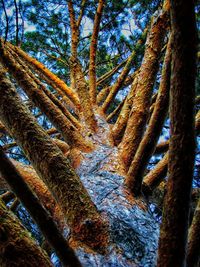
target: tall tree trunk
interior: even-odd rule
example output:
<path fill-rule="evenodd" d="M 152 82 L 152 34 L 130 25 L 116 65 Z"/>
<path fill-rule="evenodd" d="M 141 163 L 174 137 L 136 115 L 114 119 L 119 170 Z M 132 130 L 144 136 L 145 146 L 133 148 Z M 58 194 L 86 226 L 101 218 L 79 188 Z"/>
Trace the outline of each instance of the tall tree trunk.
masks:
<path fill-rule="evenodd" d="M 128 172 L 129 167 L 138 147 L 143 135 L 148 116 L 150 106 L 150 102 L 153 90 L 153 87 L 158 69 L 159 65 L 159 59 L 168 23 L 168 15 L 169 11 L 168 0 L 166 0 L 163 9 L 160 15 L 154 18 L 151 27 L 150 32 L 147 38 L 145 52 L 142 64 L 139 73 L 137 86 L 132 108 L 124 135 L 122 141 L 119 146 L 121 156 L 123 164 Z"/>
<path fill-rule="evenodd" d="M 95 15 L 94 24 L 91 42 L 90 43 L 90 53 L 89 72 L 89 88 L 90 98 L 93 104 L 96 104 L 96 96 L 97 92 L 96 87 L 96 59 L 97 49 L 98 37 L 100 26 L 101 19 L 103 11 L 104 6 L 105 4 L 105 0 L 99 0 L 99 1 L 96 13 Z"/>
<path fill-rule="evenodd" d="M 39 266 L 46 267 L 53 267 L 53 265 L 50 261 L 48 257 L 34 241 L 30 236 L 30 234 L 25 229 L 19 221 L 11 212 L 7 210 L 7 209 L 0 198 L 0 218 L 1 222 L 0 227 L 0 267 L 23 267 L 21 266 L 31 267 Z"/>
<path fill-rule="evenodd" d="M 171 66 L 171 48 L 169 42 L 165 58 L 163 65 L 162 76 L 158 93 L 153 112 L 150 119 L 147 129 L 138 148 L 133 160 L 130 166 L 127 177 L 125 182 L 128 186 L 129 190 L 137 197 L 141 192 L 142 183 L 144 172 L 149 161 L 156 147 L 157 142 L 162 130 L 168 109 L 169 103 L 169 97 Z"/>
<path fill-rule="evenodd" d="M 81 98 L 82 109 L 81 107 L 82 116 L 84 119 L 86 123 L 86 124 L 90 130 L 90 131 L 95 132 L 97 128 L 97 123 L 94 115 L 93 106 L 89 95 L 88 86 L 86 82 L 85 78 L 82 71 L 82 67 L 78 59 L 74 61 L 72 57 L 71 61 L 72 67 L 74 69 L 76 81 L 76 87 L 79 98 L 80 100 Z"/>
<path fill-rule="evenodd" d="M 58 202 L 67 220 L 67 222 L 75 238 L 84 242 L 89 246 L 95 249 L 104 249 L 107 243 L 107 238 L 105 222 L 102 220 L 83 185 L 67 159 L 63 156 L 61 151 L 57 148 L 43 130 L 37 123 L 26 107 L 21 101 L 11 83 L 6 76 L 5 71 L 1 65 L 0 70 L 0 79 L 1 83 L 0 94 L 0 118 L 17 142 L 21 147 L 37 172 L 46 184 Z"/>
<path fill-rule="evenodd" d="M 171 0 L 171 16 L 172 38 L 172 73 L 170 97 L 170 117 L 171 125 L 170 127 L 171 135 L 169 147 L 169 153 L 167 193 L 165 198 L 159 244 L 158 261 L 157 266 L 162 267 L 181 266 L 185 266 L 186 247 L 188 227 L 189 209 L 193 172 L 195 149 L 194 114 L 195 75 L 196 71 L 196 31 L 194 5 L 194 1 L 175 0 Z"/>

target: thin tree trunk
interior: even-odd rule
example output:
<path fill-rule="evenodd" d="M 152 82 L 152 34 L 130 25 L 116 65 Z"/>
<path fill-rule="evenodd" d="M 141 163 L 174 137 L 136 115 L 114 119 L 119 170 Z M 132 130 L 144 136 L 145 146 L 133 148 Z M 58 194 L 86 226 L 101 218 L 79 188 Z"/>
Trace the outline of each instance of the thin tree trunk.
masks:
<path fill-rule="evenodd" d="M 80 12 L 79 16 L 77 20 L 77 26 L 79 29 L 84 13 L 85 7 L 87 0 L 82 0 Z"/>
<path fill-rule="evenodd" d="M 29 97 L 46 115 L 49 119 L 58 129 L 61 133 L 66 142 L 71 146 L 75 146 L 84 151 L 90 151 L 93 145 L 86 141 L 79 132 L 64 115 L 56 105 L 52 103 L 52 102 L 45 93 L 41 90 L 39 88 L 32 78 L 29 75 L 29 69 L 17 63 L 9 53 L 1 46 L 0 50 L 1 54 L 1 59 L 15 78 L 18 83 L 24 90 Z M 43 87 L 42 83 L 40 86 Z"/>
<path fill-rule="evenodd" d="M 168 164 L 169 151 L 167 151 L 165 155 L 156 165 L 144 178 L 144 180 L 142 186 L 142 191 L 146 193 L 147 194 L 151 194 L 155 188 L 159 185 L 166 176 L 167 172 Z M 195 123 L 196 134 L 199 135 L 200 131 L 199 122 L 200 115 L 200 111 L 196 114 Z M 159 148 L 161 151 L 161 152 L 165 152 L 167 147 L 169 146 L 169 141 L 163 142 L 163 145 Z M 157 151 L 157 153 L 161 153 L 159 152 Z"/>
<path fill-rule="evenodd" d="M 53 265 L 50 261 L 48 257 L 45 253 L 34 241 L 30 236 L 30 235 L 24 227 L 14 215 L 9 211 L 7 209 L 3 203 L 0 198 L 0 216 L 1 220 L 0 229 L 0 267 L 21 267 L 26 265 L 26 267 L 33 267 L 37 266 L 48 267 L 53 267 Z"/>
<path fill-rule="evenodd" d="M 110 113 L 106 118 L 107 122 L 108 122 L 113 119 L 113 118 L 119 114 L 125 102 L 126 98 L 124 98 L 119 104 L 113 111 L 113 112 Z"/>
<path fill-rule="evenodd" d="M 77 50 L 79 39 L 79 30 L 75 16 L 75 11 L 73 6 L 73 2 L 70 0 L 67 1 L 68 7 L 68 8 L 70 19 L 71 35 L 71 40 L 72 42 L 71 49 L 72 56 L 76 61 L 78 56 L 77 54 Z"/>
<path fill-rule="evenodd" d="M 113 127 L 112 132 L 113 138 L 116 145 L 118 145 L 121 141 L 123 137 L 124 133 L 126 127 L 130 112 L 132 107 L 136 89 L 138 80 L 137 74 L 138 75 L 140 74 L 137 72 L 134 80 L 131 87 L 130 91 L 127 96 L 124 104 L 116 122 Z"/>
<path fill-rule="evenodd" d="M 126 64 L 127 60 L 127 59 L 125 60 L 120 63 L 115 67 L 106 73 L 102 75 L 102 76 L 97 79 L 97 86 L 99 86 L 104 83 L 105 83 L 106 80 L 110 78 L 121 68 Z"/>
<path fill-rule="evenodd" d="M 90 52 L 89 71 L 89 90 L 91 102 L 94 104 L 96 103 L 96 97 L 97 93 L 96 86 L 96 55 L 97 51 L 98 37 L 100 26 L 101 19 L 103 11 L 104 6 L 105 4 L 105 0 L 99 0 L 98 6 L 97 9 L 95 16 L 94 23 L 93 31 L 90 44 Z"/>
<path fill-rule="evenodd" d="M 30 64 L 34 66 L 35 68 L 56 85 L 56 88 L 59 88 L 75 105 L 76 106 L 80 108 L 80 103 L 78 97 L 74 91 L 69 87 L 60 79 L 47 68 L 41 63 L 35 59 L 31 57 L 18 47 L 14 46 L 13 46 L 10 44 L 8 45 L 20 56 L 26 61 Z"/>
<path fill-rule="evenodd" d="M 159 66 L 159 59 L 163 44 L 164 38 L 166 34 L 166 30 L 168 23 L 169 8 L 167 4 L 168 0 L 164 4 L 163 10 L 162 10 L 160 15 L 155 18 L 154 19 L 151 26 L 150 32 L 147 38 L 146 47 L 143 61 L 139 73 L 137 86 L 132 108 L 124 135 L 119 147 L 120 151 L 121 158 L 125 168 L 128 172 L 128 170 L 142 138 L 146 123 L 147 122 L 153 89 L 153 87 Z"/>
<path fill-rule="evenodd" d="M 168 151 L 164 156 L 156 165 L 144 178 L 142 186 L 142 191 L 146 194 L 151 194 L 155 188 L 159 185 L 166 176 L 167 175 L 168 165 Z"/>
<path fill-rule="evenodd" d="M 140 143 L 136 153 L 132 162 L 129 169 L 126 179 L 125 183 L 126 183 L 130 191 L 136 196 L 140 195 L 141 193 L 142 182 L 145 169 L 156 147 L 157 142 L 162 130 L 165 119 L 168 111 L 169 101 L 169 96 L 171 68 L 171 50 L 170 39 L 168 45 L 163 65 L 163 69 L 162 71 L 160 85 L 153 112 L 151 116 L 150 121 L 141 142 Z"/>
<path fill-rule="evenodd" d="M 196 69 L 196 31 L 194 5 L 194 1 L 175 0 L 171 0 L 171 15 L 172 37 L 172 74 L 170 94 L 170 119 L 171 123 L 170 128 L 171 134 L 169 148 L 169 154 L 167 192 L 165 197 L 160 235 L 157 267 L 185 266 L 186 249 L 188 228 L 189 211 L 193 173 L 195 150 L 194 112 L 195 77 Z"/>
<path fill-rule="evenodd" d="M 26 72 L 30 77 L 37 85 L 40 89 L 41 90 L 45 91 L 44 92 L 48 97 L 62 112 L 66 117 L 75 127 L 80 129 L 81 128 L 81 124 L 80 123 L 67 109 L 62 103 L 61 101 L 57 99 L 55 95 L 49 91 L 37 77 L 33 74 L 31 70 L 21 58 L 12 50 L 8 47 L 8 50 L 15 59 L 26 71 Z"/>
<path fill-rule="evenodd" d="M 69 14 L 70 19 L 71 37 L 71 49 L 70 68 L 70 73 L 71 87 L 74 89 L 76 89 L 76 72 L 72 63 L 78 60 L 77 46 L 78 47 L 80 33 L 79 30 L 79 26 L 81 26 L 77 24 L 74 7 L 73 6 L 73 2 L 70 0 L 69 0 L 65 2 L 67 2 Z"/>
<path fill-rule="evenodd" d="M 73 64 L 73 68 L 75 73 L 76 83 L 77 92 L 82 105 L 81 109 L 83 118 L 84 118 L 87 125 L 89 129 L 93 132 L 95 132 L 97 128 L 97 123 L 94 114 L 92 102 L 91 102 L 88 90 L 88 86 L 86 82 L 85 78 L 83 74 L 81 65 L 79 61 L 77 60 L 76 60 L 71 64 Z"/>
<path fill-rule="evenodd" d="M 97 98 L 97 104 L 101 104 L 102 101 L 105 100 L 105 99 L 108 95 L 110 91 L 112 88 L 112 86 L 107 86 L 105 87 L 98 93 Z"/>
<path fill-rule="evenodd" d="M 187 267 L 198 267 L 200 263 L 200 222 L 200 197 L 198 201 L 198 202 L 194 215 L 191 226 L 190 227 L 188 237 L 187 256 L 186 260 L 187 264 Z"/>
<path fill-rule="evenodd" d="M 62 232 L 64 225 L 64 217 L 59 206 L 58 205 L 50 192 L 45 184 L 38 176 L 35 171 L 31 166 L 25 165 L 21 163 L 14 160 L 11 160 L 12 163 L 23 178 L 23 179 L 37 196 L 42 204 L 49 212 L 59 227 L 59 228 Z M 0 177 L 0 188 L 4 190 L 10 190 L 10 188 L 3 178 L 1 174 Z"/>
<path fill-rule="evenodd" d="M 107 86 L 105 87 L 98 93 L 97 98 L 97 104 L 99 104 L 100 105 L 105 99 L 108 95 L 110 91 L 112 88 L 112 86 Z M 134 73 L 128 76 L 127 76 L 125 80 L 121 86 L 120 90 L 121 90 L 126 87 L 130 85 L 134 81 L 136 74 L 137 73 L 138 73 L 137 69 Z"/>
<path fill-rule="evenodd" d="M 61 151 L 53 144 L 51 140 L 42 128 L 38 125 L 33 117 L 17 95 L 15 89 L 6 76 L 5 70 L 1 66 L 0 71 L 1 90 L 0 88 L 0 118 L 6 127 L 22 148 L 28 158 L 39 175 L 48 187 L 54 196 L 60 206 L 75 239 L 81 240 L 94 249 L 105 249 L 108 240 L 107 233 L 107 229 L 104 222 L 98 213 L 87 192 L 83 186 L 79 178 L 71 166 L 68 160 L 63 156 Z"/>
<path fill-rule="evenodd" d="M 129 72 L 136 57 L 138 51 L 144 43 L 147 32 L 147 27 L 142 34 L 141 39 L 139 39 L 134 50 L 133 50 L 124 67 L 122 71 L 114 85 L 112 86 L 110 91 L 103 104 L 102 107 L 103 112 L 106 112 L 111 103 L 114 99 L 116 95 L 121 88 L 121 87 L 125 80 Z"/>

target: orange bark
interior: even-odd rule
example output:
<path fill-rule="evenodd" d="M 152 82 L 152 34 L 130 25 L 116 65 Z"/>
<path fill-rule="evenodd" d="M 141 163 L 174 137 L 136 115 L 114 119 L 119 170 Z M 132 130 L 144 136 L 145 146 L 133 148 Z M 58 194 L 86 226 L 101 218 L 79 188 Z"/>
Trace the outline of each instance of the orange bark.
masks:
<path fill-rule="evenodd" d="M 140 143 L 136 153 L 132 162 L 131 163 L 125 182 L 128 186 L 130 191 L 136 196 L 137 196 L 141 193 L 141 189 L 144 172 L 149 161 L 156 147 L 157 142 L 162 130 L 165 119 L 167 114 L 169 103 L 170 75 L 171 77 L 171 49 L 170 40 L 169 40 L 167 49 L 163 65 L 160 84 L 157 97 L 154 106 L 153 112 L 150 119 L 148 126 Z"/>
<path fill-rule="evenodd" d="M 75 239 L 77 239 L 83 242 L 92 248 L 98 250 L 105 250 L 105 246 L 107 246 L 108 238 L 107 223 L 102 219 L 85 188 L 66 157 L 64 157 L 61 151 L 53 143 L 50 138 L 41 127 L 37 123 L 35 119 L 30 113 L 19 97 L 14 87 L 6 75 L 6 73 L 2 66 L 0 66 L 0 78 L 1 82 L 0 99 L 0 118 L 10 133 L 16 140 L 40 176 L 54 196 L 62 210 L 65 217 Z M 88 220 L 91 222 L 88 224 Z"/>
<path fill-rule="evenodd" d="M 143 192 L 147 194 L 151 194 L 155 188 L 159 185 L 166 176 L 167 175 L 168 159 L 168 151 L 164 156 L 156 165 L 144 178 L 143 182 L 142 187 Z"/>
<path fill-rule="evenodd" d="M 17 160 L 12 160 L 12 162 L 23 178 L 24 180 L 36 194 L 41 202 L 44 206 L 50 213 L 54 219 L 57 223 L 60 229 L 62 230 L 64 225 L 64 217 L 61 211 L 61 210 L 55 201 L 55 200 L 45 184 L 38 176 L 33 167 L 26 165 L 16 161 Z M 5 190 L 9 190 L 10 189 L 8 185 L 3 178 L 1 174 L 0 176 L 0 188 Z"/>
<path fill-rule="evenodd" d="M 103 10 L 105 4 L 105 0 L 99 0 L 99 1 L 96 13 L 95 15 L 94 24 L 92 36 L 90 44 L 90 53 L 89 72 L 89 90 L 91 102 L 94 104 L 96 103 L 96 96 L 97 92 L 96 87 L 96 55 L 97 49 L 98 37 L 100 26 L 101 19 Z"/>
<path fill-rule="evenodd" d="M 19 85 L 23 88 L 26 93 L 30 98 L 46 115 L 54 125 L 58 128 L 66 142 L 71 146 L 78 146 L 81 150 L 86 151 L 90 151 L 92 147 L 92 144 L 86 141 L 80 133 L 70 121 L 66 117 L 61 111 L 48 97 L 44 92 L 47 89 L 40 82 L 37 78 L 32 79 L 32 72 L 30 75 L 30 70 L 24 65 L 17 63 L 14 59 L 11 54 L 6 51 L 4 47 L 1 47 L 1 55 L 2 55 L 1 59 L 5 65 L 9 68 L 9 70 L 15 78 Z M 39 86 L 40 87 L 44 90 L 40 90 Z M 37 84 L 35 81 L 33 80 L 37 80 Z"/>
<path fill-rule="evenodd" d="M 31 64 L 40 72 L 56 85 L 55 89 L 58 88 L 63 92 L 64 92 L 67 97 L 79 108 L 80 108 L 80 102 L 75 92 L 69 87 L 58 77 L 54 74 L 47 68 L 41 63 L 34 58 L 31 57 L 18 47 L 14 46 L 13 47 L 10 43 L 9 46 L 26 61 L 30 64 Z"/>
<path fill-rule="evenodd" d="M 92 103 L 89 95 L 88 88 L 85 78 L 83 74 L 81 65 L 79 61 L 71 59 L 72 66 L 74 73 L 75 71 L 76 84 L 77 92 L 79 96 L 79 99 L 81 99 L 81 112 L 80 116 L 82 115 L 90 131 L 95 132 L 97 128 L 97 123 L 94 114 Z"/>
<path fill-rule="evenodd" d="M 166 29 L 168 24 L 168 20 L 169 10 L 164 8 L 161 13 L 161 14 L 153 20 L 151 27 L 150 32 L 147 39 L 143 61 L 138 76 L 138 81 L 136 89 L 136 93 L 134 98 L 133 105 L 122 141 L 119 146 L 121 158 L 124 165 L 127 171 L 135 154 L 139 144 L 142 138 L 146 123 L 147 122 L 153 89 L 153 87 L 158 69 L 159 65 L 159 59 L 163 44 L 164 38 L 166 34 Z"/>

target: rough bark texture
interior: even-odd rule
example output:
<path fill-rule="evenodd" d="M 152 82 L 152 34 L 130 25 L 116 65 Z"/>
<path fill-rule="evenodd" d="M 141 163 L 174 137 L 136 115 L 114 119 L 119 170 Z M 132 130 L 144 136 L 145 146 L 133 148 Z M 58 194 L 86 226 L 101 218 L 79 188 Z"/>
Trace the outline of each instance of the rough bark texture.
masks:
<path fill-rule="evenodd" d="M 1 54 L 1 59 L 3 63 L 7 66 L 10 72 L 14 76 L 18 83 L 23 89 L 29 97 L 46 115 L 49 119 L 56 127 L 61 133 L 66 142 L 71 146 L 77 146 L 84 151 L 88 151 L 92 149 L 92 144 L 89 144 L 81 135 L 77 130 L 74 125 L 70 122 L 62 112 L 49 98 L 44 91 L 43 85 L 38 81 L 39 85 L 35 82 L 29 74 L 29 70 L 24 66 L 20 65 L 19 63 L 15 62 L 14 58 L 1 46 L 0 50 Z"/>
<path fill-rule="evenodd" d="M 14 160 L 11 160 L 15 167 L 23 178 L 24 180 L 29 186 L 36 194 L 39 199 L 44 207 L 48 210 L 61 230 L 63 230 L 64 222 L 64 218 L 59 206 L 57 204 L 55 200 L 45 184 L 44 183 L 38 176 L 34 169 L 30 166 L 28 166 Z M 11 189 L 10 188 L 9 186 L 3 178 L 1 174 L 0 175 L 0 189 L 7 190 Z"/>
<path fill-rule="evenodd" d="M 0 67 L 0 74 L 1 87 L 0 94 L 0 118 L 17 142 L 21 147 L 37 172 L 51 191 L 58 202 L 64 214 L 75 238 L 84 242 L 93 248 L 99 249 L 105 246 L 107 242 L 107 236 L 105 232 L 106 227 L 90 198 L 75 172 L 70 165 L 69 161 L 63 156 L 61 151 L 53 144 L 51 140 L 37 123 L 17 95 L 14 88 L 6 76 L 3 67 Z"/>
<path fill-rule="evenodd" d="M 124 135 L 119 147 L 122 161 L 127 171 L 135 154 L 139 144 L 142 138 L 145 127 L 148 117 L 149 110 L 151 102 L 151 98 L 154 84 L 159 65 L 159 59 L 168 23 L 168 6 L 165 6 L 161 12 L 153 21 L 151 27 L 150 32 L 147 38 L 145 52 L 142 64 L 139 73 L 137 86 L 132 108 Z"/>
<path fill-rule="evenodd" d="M 12 163 L 8 158 L 3 151 L 0 146 L 0 171 L 12 190 L 21 201 L 24 206 L 29 212 L 32 217 L 39 227 L 44 236 L 49 243 L 52 247 L 60 259 L 64 266 L 69 267 L 81 267 L 81 265 L 76 257 L 74 252 L 69 246 L 67 242 L 61 234 L 52 218 L 45 208 L 41 205 L 39 200 L 24 181 L 22 177 Z"/>
<path fill-rule="evenodd" d="M 21 266 L 32 267 L 40 266 L 47 267 L 53 267 L 53 266 L 48 257 L 34 241 L 30 236 L 30 234 L 25 229 L 16 217 L 9 211 L 7 209 L 3 203 L 0 198 L 0 266 L 3 267 L 23 267 Z"/>
<path fill-rule="evenodd" d="M 165 155 L 156 165 L 144 178 L 144 180 L 142 186 L 142 191 L 146 194 L 151 194 L 156 187 L 160 184 L 162 180 L 166 177 L 168 165 L 168 151 Z"/>
<path fill-rule="evenodd" d="M 81 106 L 82 115 L 86 123 L 86 124 L 91 131 L 94 132 L 96 131 L 97 125 L 93 110 L 92 103 L 89 96 L 88 87 L 85 79 L 83 74 L 81 65 L 79 61 L 72 58 L 71 59 L 71 64 L 73 69 L 75 73 L 76 83 L 76 87 L 78 95 L 81 100 L 82 108 Z"/>
<path fill-rule="evenodd" d="M 157 142 L 162 130 L 168 109 L 169 99 L 170 80 L 171 68 L 171 48 L 169 42 L 165 58 L 163 65 L 162 76 L 160 83 L 160 85 L 153 112 L 146 131 L 142 140 L 139 146 L 132 162 L 130 166 L 126 180 L 125 184 L 126 183 L 130 191 L 136 196 L 137 196 L 141 193 L 141 189 L 144 172 L 149 161 L 156 147 Z"/>
<path fill-rule="evenodd" d="M 194 115 L 194 102 L 195 84 L 196 62 L 196 31 L 194 5 L 194 1 L 171 0 L 171 15 L 172 37 L 172 72 L 170 98 L 170 107 L 171 135 L 169 147 L 169 153 L 167 193 L 165 198 L 160 236 L 158 262 L 157 266 L 162 267 L 181 266 L 185 266 L 185 256 L 187 237 L 188 225 L 189 209 L 193 171 L 195 148 Z"/>
<path fill-rule="evenodd" d="M 198 202 L 194 215 L 191 226 L 190 226 L 188 238 L 187 255 L 186 261 L 187 263 L 187 267 L 198 267 L 200 263 L 200 222 L 200 197 L 198 201 Z"/>
<path fill-rule="evenodd" d="M 16 53 L 11 49 L 7 45 L 8 50 L 12 55 L 15 59 L 17 61 L 30 77 L 36 84 L 40 90 L 42 90 L 54 104 L 54 105 L 58 107 L 66 117 L 75 127 L 80 129 L 81 127 L 81 125 L 79 121 L 71 114 L 63 103 L 49 90 L 45 87 L 41 81 L 35 76 L 29 67 L 23 59 L 22 61 L 22 58 L 17 55 L 19 54 Z"/>

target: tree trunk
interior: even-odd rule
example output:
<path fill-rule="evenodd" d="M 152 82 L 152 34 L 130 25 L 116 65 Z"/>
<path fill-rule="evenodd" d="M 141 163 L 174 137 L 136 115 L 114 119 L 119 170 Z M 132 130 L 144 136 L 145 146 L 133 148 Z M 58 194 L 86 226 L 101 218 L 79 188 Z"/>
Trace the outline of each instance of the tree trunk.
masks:
<path fill-rule="evenodd" d="M 18 47 L 17 47 L 10 44 L 8 45 L 20 56 L 27 62 L 32 65 L 38 70 L 38 72 L 43 74 L 47 79 L 46 81 L 50 80 L 51 82 L 52 80 L 52 85 L 55 85 L 55 89 L 58 88 L 74 103 L 77 108 L 80 108 L 80 102 L 76 93 L 69 87 L 60 79 L 47 68 L 41 63 L 34 58 L 31 57 L 26 53 Z"/>
<path fill-rule="evenodd" d="M 26 67 L 21 65 L 15 61 L 13 57 L 1 46 L 1 51 L 2 61 L 8 68 L 19 84 L 30 98 L 46 115 L 54 125 L 58 128 L 66 142 L 71 146 L 79 146 L 79 148 L 85 151 L 90 151 L 92 147 L 92 144 L 87 143 L 75 127 L 64 115 L 61 111 L 48 97 L 43 91 L 38 88 L 43 85 L 38 86 L 28 73 L 30 72 Z"/>
<path fill-rule="evenodd" d="M 97 86 L 96 83 L 96 59 L 97 49 L 98 37 L 100 26 L 101 19 L 103 11 L 104 6 L 105 4 L 105 0 L 99 0 L 99 1 L 96 13 L 95 15 L 94 24 L 91 42 L 90 43 L 90 53 L 89 72 L 89 90 L 91 102 L 94 104 L 96 104 Z"/>
<path fill-rule="evenodd" d="M 136 196 L 140 195 L 141 193 L 142 182 L 145 169 L 156 147 L 157 142 L 162 130 L 168 109 L 169 101 L 170 78 L 171 58 L 171 48 L 169 42 L 165 58 L 163 65 L 163 68 L 161 76 L 162 76 L 158 93 L 153 112 L 150 119 L 147 129 L 144 134 L 144 135 L 131 164 L 128 173 L 125 183 L 126 183 L 130 191 Z"/>
<path fill-rule="evenodd" d="M 196 32 L 194 6 L 194 1 L 171 0 L 171 15 L 172 37 L 172 73 L 170 97 L 170 119 L 171 123 L 170 127 L 171 135 L 169 147 L 169 153 L 167 193 L 164 202 L 162 222 L 160 236 L 158 262 L 157 266 L 162 267 L 181 266 L 185 266 L 185 260 L 188 225 L 189 209 L 193 172 L 195 148 L 194 113 L 195 74 L 196 72 Z"/>
<path fill-rule="evenodd" d="M 58 202 L 65 216 L 75 238 L 84 242 L 94 249 L 104 249 L 107 243 L 107 237 L 105 224 L 102 220 L 83 185 L 73 169 L 70 165 L 69 161 L 63 156 L 61 151 L 55 146 L 51 140 L 37 123 L 19 98 L 14 88 L 8 79 L 5 74 L 5 70 L 1 66 L 0 71 L 1 90 L 0 91 L 0 117 L 2 121 L 21 147 L 37 172 L 51 191 Z"/>
<path fill-rule="evenodd" d="M 161 13 L 158 17 L 154 17 L 151 27 L 150 32 L 147 38 L 144 57 L 143 60 L 138 77 L 138 81 L 136 89 L 135 97 L 134 97 L 132 109 L 130 113 L 129 118 L 124 135 L 122 141 L 119 146 L 122 160 L 124 166 L 128 172 L 128 170 L 141 140 L 143 135 L 148 116 L 153 87 L 158 69 L 159 65 L 159 58 L 163 44 L 164 38 L 166 34 L 166 30 L 168 23 L 168 6 L 164 5 L 163 9 Z"/>
<path fill-rule="evenodd" d="M 113 127 L 112 132 L 115 144 L 117 145 L 120 144 L 121 141 L 123 137 L 126 127 L 127 123 L 130 113 L 132 107 L 138 81 L 139 70 L 138 72 L 137 70 L 135 78 L 131 86 L 130 92 L 128 94 L 126 98 L 125 102 L 119 115 L 116 122 Z"/>
<path fill-rule="evenodd" d="M 21 266 L 31 267 L 39 266 L 46 267 L 53 267 L 53 265 L 50 261 L 48 257 L 34 241 L 30 236 L 30 235 L 27 231 L 13 214 L 9 211 L 7 209 L 3 203 L 0 198 L 0 222 L 1 220 L 0 229 L 0 267 L 23 267 Z"/>
<path fill-rule="evenodd" d="M 200 263 L 200 222 L 200 197 L 198 201 L 198 202 L 194 215 L 191 226 L 190 226 L 188 238 L 187 257 L 187 267 L 198 267 Z"/>
<path fill-rule="evenodd" d="M 50 244 L 53 248 L 60 259 L 64 266 L 69 267 L 82 267 L 74 252 L 69 246 L 67 242 L 61 234 L 58 229 L 53 219 L 42 205 L 41 205 L 39 200 L 27 185 L 24 181 L 22 177 L 12 163 L 7 157 L 3 151 L 0 146 L 0 170 L 4 178 L 8 183 L 12 190 L 21 201 L 39 227 L 41 231 Z"/>
<path fill-rule="evenodd" d="M 50 192 L 47 187 L 44 183 L 38 176 L 34 169 L 30 166 L 28 166 L 14 160 L 11 160 L 17 170 L 23 178 L 23 179 L 35 193 L 41 202 L 42 204 L 50 213 L 59 227 L 61 231 L 63 230 L 64 222 L 64 217 L 58 205 Z M 9 190 L 10 188 L 9 186 L 3 178 L 1 174 L 0 175 L 0 188 L 4 190 Z"/>

